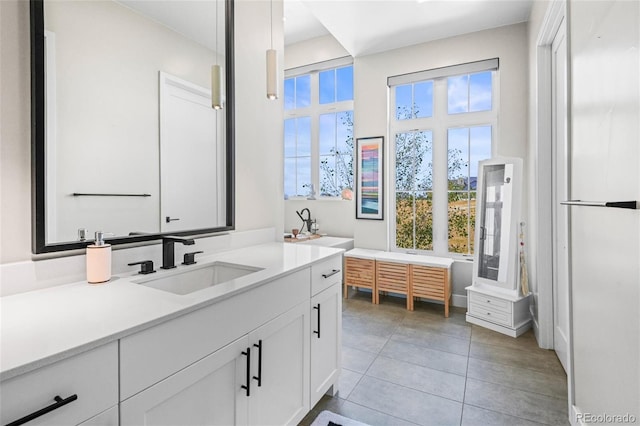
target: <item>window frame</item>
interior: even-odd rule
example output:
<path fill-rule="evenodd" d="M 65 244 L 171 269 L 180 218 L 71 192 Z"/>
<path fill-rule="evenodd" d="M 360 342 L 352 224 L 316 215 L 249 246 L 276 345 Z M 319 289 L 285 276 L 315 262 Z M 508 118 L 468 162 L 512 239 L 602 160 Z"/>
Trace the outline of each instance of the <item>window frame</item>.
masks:
<path fill-rule="evenodd" d="M 400 120 L 396 119 L 396 106 L 395 87 L 410 83 L 404 82 L 393 84 L 389 78 L 389 137 L 388 173 L 389 243 L 390 251 L 408 253 L 425 254 L 466 260 L 473 259 L 473 252 L 464 254 L 449 251 L 448 225 L 448 130 L 452 128 L 468 128 L 480 126 L 491 126 L 491 157 L 497 156 L 499 142 L 500 74 L 498 69 L 474 69 L 465 72 L 463 66 L 452 66 L 451 71 L 455 73 L 447 74 L 446 69 L 439 69 L 439 74 L 431 78 L 411 80 L 413 84 L 428 80 L 433 80 L 433 113 L 431 117 L 416 118 Z M 396 247 L 396 192 L 395 175 L 396 171 L 395 158 L 395 139 L 397 134 L 410 131 L 432 131 L 432 160 L 433 164 L 432 207 L 433 224 L 432 229 L 432 250 L 410 249 Z M 492 71 L 492 110 L 482 111 L 448 114 L 448 98 L 447 79 L 458 75 L 473 74 L 486 71 Z M 430 76 L 428 70 L 424 75 Z"/>
<path fill-rule="evenodd" d="M 332 114 L 350 111 L 354 116 L 354 100 L 344 101 L 337 101 L 332 103 L 320 104 L 319 79 L 320 72 L 335 69 L 353 66 L 353 59 L 349 57 L 334 60 L 302 67 L 285 70 L 285 79 L 294 78 L 306 74 L 310 75 L 311 97 L 310 107 L 285 109 L 283 121 L 291 118 L 310 117 L 311 121 L 311 182 L 314 186 L 316 196 L 316 200 L 330 200 L 332 201 L 341 200 L 341 196 L 326 196 L 320 195 L 320 116 L 324 114 Z M 308 195 L 296 195 L 285 198 L 287 200 L 300 200 L 307 199 Z M 352 154 L 355 155 L 355 145 Z"/>

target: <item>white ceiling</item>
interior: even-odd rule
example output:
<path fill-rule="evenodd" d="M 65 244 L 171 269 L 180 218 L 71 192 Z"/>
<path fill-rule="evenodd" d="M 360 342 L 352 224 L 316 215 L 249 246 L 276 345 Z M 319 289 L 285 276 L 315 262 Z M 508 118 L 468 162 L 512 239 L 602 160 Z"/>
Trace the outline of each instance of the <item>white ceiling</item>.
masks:
<path fill-rule="evenodd" d="M 284 0 L 285 22 L 285 44 L 287 45 L 327 34 L 331 34 L 351 55 L 355 57 L 463 34 L 527 21 L 534 0 Z"/>

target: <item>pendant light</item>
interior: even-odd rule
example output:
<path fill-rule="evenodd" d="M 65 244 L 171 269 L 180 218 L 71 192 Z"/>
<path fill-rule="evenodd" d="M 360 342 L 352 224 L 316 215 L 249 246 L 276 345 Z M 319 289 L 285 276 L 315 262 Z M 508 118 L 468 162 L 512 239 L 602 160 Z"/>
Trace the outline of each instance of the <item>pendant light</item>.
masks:
<path fill-rule="evenodd" d="M 270 100 L 274 100 L 278 99 L 278 87 L 277 56 L 277 52 L 273 48 L 273 0 L 270 0 L 270 24 L 271 48 L 266 51 L 266 55 L 267 97 Z"/>
<path fill-rule="evenodd" d="M 215 49 L 214 49 L 216 60 L 216 64 L 211 67 L 211 96 L 212 108 L 218 110 L 223 108 L 222 91 L 222 80 L 223 76 L 222 67 L 218 63 L 218 34 L 219 30 L 218 11 L 218 0 L 215 1 L 216 15 L 216 22 L 215 29 L 216 33 L 215 40 Z"/>

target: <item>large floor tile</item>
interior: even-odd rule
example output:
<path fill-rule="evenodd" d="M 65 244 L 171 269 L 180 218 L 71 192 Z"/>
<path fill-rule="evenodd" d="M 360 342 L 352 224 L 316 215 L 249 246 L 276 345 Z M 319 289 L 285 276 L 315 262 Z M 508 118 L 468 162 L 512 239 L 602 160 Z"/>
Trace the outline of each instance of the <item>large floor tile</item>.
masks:
<path fill-rule="evenodd" d="M 348 398 L 349 395 L 363 376 L 363 374 L 352 371 L 342 367 L 338 388 L 338 397 L 344 399 Z"/>
<path fill-rule="evenodd" d="M 487 361 L 506 365 L 534 370 L 551 374 L 564 374 L 564 370 L 557 357 L 553 351 L 541 349 L 531 350 L 522 349 L 483 344 L 472 341 L 469 356 L 472 358 L 478 358 Z"/>
<path fill-rule="evenodd" d="M 541 350 L 538 345 L 533 330 L 529 330 L 517 338 L 514 338 L 473 324 L 471 338 L 473 342 L 475 342 L 490 345 L 503 346 L 511 348 L 540 351 Z"/>
<path fill-rule="evenodd" d="M 343 346 L 342 351 L 342 367 L 349 370 L 362 374 L 365 373 L 376 357 L 375 353 L 362 351 L 351 347 Z"/>
<path fill-rule="evenodd" d="M 449 318 L 442 318 L 431 315 L 417 315 L 413 316 L 406 316 L 401 324 L 406 327 L 418 329 L 425 329 L 463 339 L 470 339 L 471 335 L 471 326 L 458 324 Z"/>
<path fill-rule="evenodd" d="M 402 325 L 396 331 L 396 332 L 390 339 L 407 343 L 423 346 L 433 349 L 449 352 L 460 355 L 467 356 L 469 352 L 469 345 L 470 343 L 468 339 L 462 339 L 438 333 L 428 329 L 421 329 L 406 327 Z"/>
<path fill-rule="evenodd" d="M 393 359 L 379 356 L 367 371 L 366 375 L 424 392 L 461 402 L 463 401 L 465 386 L 465 377 Z"/>
<path fill-rule="evenodd" d="M 404 420 L 422 425 L 459 425 L 461 420 L 462 404 L 458 402 L 436 396 L 370 377 L 364 376 L 347 400 Z"/>
<path fill-rule="evenodd" d="M 480 408 L 465 404 L 463 411 L 461 426 L 466 426 L 539 426 L 543 424 L 534 422 L 516 417 Z"/>
<path fill-rule="evenodd" d="M 345 346 L 373 353 L 378 353 L 383 349 L 389 338 L 374 334 L 370 334 L 352 330 L 347 328 L 343 328 L 342 339 L 343 346 Z"/>
<path fill-rule="evenodd" d="M 471 378 L 537 393 L 558 398 L 567 398 L 567 381 L 565 374 L 549 374 L 522 368 L 509 366 L 502 364 L 498 364 L 474 358 L 470 358 L 467 376 Z"/>
<path fill-rule="evenodd" d="M 393 334 L 399 325 L 401 321 L 387 320 L 381 319 L 377 317 L 373 318 L 366 316 L 343 316 L 342 326 L 344 330 L 349 330 L 355 332 L 366 334 L 372 334 L 387 338 Z"/>
<path fill-rule="evenodd" d="M 467 356 L 442 351 L 391 339 L 389 340 L 380 353 L 380 355 L 398 360 L 464 376 L 466 375 L 468 358 Z"/>
<path fill-rule="evenodd" d="M 536 422 L 552 425 L 559 425 L 566 424 L 568 418 L 567 403 L 566 399 L 561 399 L 515 389 L 504 386 L 468 378 L 465 395 L 465 405 L 471 405 Z"/>

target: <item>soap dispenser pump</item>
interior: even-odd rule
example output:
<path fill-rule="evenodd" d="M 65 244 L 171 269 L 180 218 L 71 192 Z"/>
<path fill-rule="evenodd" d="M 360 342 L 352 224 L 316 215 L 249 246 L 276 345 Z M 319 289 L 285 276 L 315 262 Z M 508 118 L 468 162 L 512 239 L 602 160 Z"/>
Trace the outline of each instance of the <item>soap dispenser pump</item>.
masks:
<path fill-rule="evenodd" d="M 103 283 L 109 281 L 111 277 L 111 245 L 104 242 L 105 233 L 101 231 L 95 231 L 95 237 L 94 244 L 87 246 L 86 259 L 87 283 L 94 284 Z"/>

